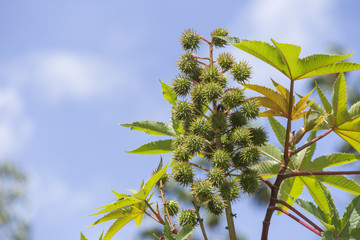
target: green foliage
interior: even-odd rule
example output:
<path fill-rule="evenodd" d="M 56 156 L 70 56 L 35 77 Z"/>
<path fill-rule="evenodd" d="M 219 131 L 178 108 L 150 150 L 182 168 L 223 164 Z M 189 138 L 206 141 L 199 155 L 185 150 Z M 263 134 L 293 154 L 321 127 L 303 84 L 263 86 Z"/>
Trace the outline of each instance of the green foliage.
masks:
<path fill-rule="evenodd" d="M 162 162 L 149 180 L 141 185 L 140 190 L 127 194 L 113 192 L 118 200 L 102 207 L 93 215 L 106 214 L 91 225 L 115 220 L 104 236 L 103 240 L 109 240 L 125 225 L 133 219 L 137 226 L 142 222 L 144 215 L 148 215 L 164 226 L 163 236 L 154 239 L 185 240 L 194 232 L 198 224 L 204 237 L 207 240 L 200 209 L 204 207 L 213 215 L 218 216 L 225 212 L 230 240 L 236 240 L 235 226 L 231 207 L 244 193 L 253 194 L 258 191 L 261 179 L 270 187 L 271 197 L 263 225 L 264 229 L 262 239 L 268 239 L 267 235 L 271 217 L 274 211 L 284 212 L 295 219 L 292 214 L 285 211 L 288 207 L 296 214 L 295 203 L 317 218 L 328 230 L 324 232 L 312 222 L 299 213 L 299 217 L 313 226 L 310 230 L 326 239 L 360 239 L 360 197 L 354 198 L 346 209 L 344 215 L 340 218 L 331 196 L 324 184 L 329 185 L 356 195 L 360 195 L 360 185 L 340 172 L 329 171 L 325 168 L 349 164 L 360 159 L 360 155 L 347 153 L 333 153 L 313 158 L 317 142 L 333 131 L 360 152 L 360 102 L 356 103 L 348 109 L 346 95 L 345 71 L 360 70 L 360 64 L 341 62 L 351 55 L 333 55 L 317 54 L 299 59 L 301 48 L 295 45 L 277 42 L 271 39 L 272 44 L 258 41 L 250 41 L 229 37 L 227 29 L 217 28 L 211 34 L 211 40 L 207 40 L 192 30 L 187 30 L 182 34 L 180 41 L 184 51 L 177 63 L 180 72 L 170 86 L 161 81 L 163 96 L 172 106 L 171 124 L 153 121 L 139 121 L 121 126 L 149 134 L 168 136 L 172 139 L 160 140 L 145 144 L 129 152 L 137 154 L 159 154 L 172 152 L 171 180 L 166 171 L 168 164 L 162 169 Z M 252 73 L 252 68 L 246 60 L 237 62 L 230 53 L 219 53 L 216 58 L 213 51 L 215 47 L 222 47 L 229 43 L 269 64 L 284 74 L 290 81 L 290 90 L 271 79 L 274 89 L 249 83 Z M 311 97 L 313 90 L 302 96 L 295 93 L 294 82 L 301 79 L 333 73 L 340 73 L 334 84 L 331 101 L 327 100 L 320 88 L 316 85 L 317 93 L 322 104 L 317 103 Z M 168 181 L 174 181 L 186 190 L 191 192 L 194 209 L 180 210 L 180 204 L 174 200 L 165 200 L 165 191 Z M 250 122 L 258 117 L 268 117 L 270 125 L 284 151 L 267 142 L 267 135 L 263 127 L 251 127 Z M 149 202 L 155 191 L 154 186 L 158 186 L 163 208 Z M 200 57 L 195 54 L 204 41 L 209 48 L 209 57 Z M 306 187 L 316 204 L 298 198 Z M 245 99 L 245 89 L 256 91 L 262 95 Z M 297 129 L 292 130 L 293 122 L 301 119 L 304 124 Z M 284 117 L 287 121 L 286 128 L 273 117 Z M 241 86 L 230 86 L 228 76 Z M 177 222 L 171 220 L 173 215 L 177 215 Z M 304 144 L 303 137 L 307 135 L 307 140 Z M 350 174 L 360 173 L 353 170 Z M 81 232 L 81 239 L 86 239 Z"/>

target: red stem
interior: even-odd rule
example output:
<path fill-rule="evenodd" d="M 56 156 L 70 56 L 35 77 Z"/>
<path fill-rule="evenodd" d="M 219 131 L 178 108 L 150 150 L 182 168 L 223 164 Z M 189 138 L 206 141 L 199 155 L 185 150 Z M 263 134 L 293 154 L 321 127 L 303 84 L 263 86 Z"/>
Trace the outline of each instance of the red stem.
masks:
<path fill-rule="evenodd" d="M 304 222 L 300 219 L 283 209 L 279 207 L 273 206 L 275 207 L 271 207 L 275 210 L 283 212 L 285 214 L 301 224 L 302 225 L 307 228 L 311 231 L 320 236 L 321 236 L 321 232 L 308 225 L 308 224 Z"/>
<path fill-rule="evenodd" d="M 295 213 L 300 217 L 306 221 L 316 229 L 320 232 L 324 232 L 324 230 L 323 230 L 318 226 L 314 223 L 301 213 L 293 207 L 284 201 L 279 199 L 277 199 L 277 201 L 278 203 L 283 205 L 291 210 Z"/>
<path fill-rule="evenodd" d="M 297 176 L 308 176 L 331 175 L 355 175 L 360 174 L 360 171 L 326 171 L 322 172 L 293 172 L 281 175 L 282 179 L 284 179 Z"/>
<path fill-rule="evenodd" d="M 302 146 L 293 151 L 292 154 L 295 154 L 301 151 L 312 144 L 321 139 L 327 135 L 334 130 L 331 128 L 319 136 L 313 139 Z"/>

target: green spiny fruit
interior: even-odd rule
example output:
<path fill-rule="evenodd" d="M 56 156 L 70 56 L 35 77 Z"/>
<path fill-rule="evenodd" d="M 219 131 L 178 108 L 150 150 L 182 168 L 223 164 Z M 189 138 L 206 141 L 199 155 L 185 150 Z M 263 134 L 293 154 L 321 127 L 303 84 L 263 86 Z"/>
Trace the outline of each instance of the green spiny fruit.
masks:
<path fill-rule="evenodd" d="M 232 73 L 234 80 L 238 81 L 239 83 L 243 83 L 245 82 L 251 77 L 252 73 L 252 69 L 250 65 L 246 62 L 242 61 L 244 62 L 240 62 L 234 65 L 233 65 L 231 73 Z"/>
<path fill-rule="evenodd" d="M 196 86 L 195 84 L 191 90 L 191 98 L 193 102 L 197 104 L 201 104 L 206 102 L 206 99 L 204 91 L 204 85 L 202 84 L 197 84 Z"/>
<path fill-rule="evenodd" d="M 211 127 L 208 121 L 207 121 L 203 118 L 196 118 L 192 123 L 190 128 L 193 133 L 199 135 L 200 135 L 207 139 L 211 137 L 212 137 L 213 133 L 211 129 Z"/>
<path fill-rule="evenodd" d="M 236 108 L 237 107 L 241 105 L 244 100 L 244 96 L 243 91 L 242 91 L 239 89 L 229 89 L 225 94 L 223 98 L 222 103 L 224 106 L 230 109 Z"/>
<path fill-rule="evenodd" d="M 173 200 L 167 200 L 169 201 L 165 201 L 167 202 L 165 203 L 168 210 L 170 216 L 175 216 L 179 211 L 179 203 L 177 201 Z"/>
<path fill-rule="evenodd" d="M 189 151 L 193 154 L 197 153 L 203 150 L 205 146 L 204 141 L 200 136 L 194 135 L 188 135 L 186 138 L 186 146 Z"/>
<path fill-rule="evenodd" d="M 226 115 L 222 112 L 217 112 L 210 115 L 210 124 L 213 131 L 215 132 L 219 131 L 222 132 L 226 130 L 228 125 L 227 124 L 227 119 Z"/>
<path fill-rule="evenodd" d="M 220 79 L 222 75 L 220 72 L 220 70 L 215 66 L 209 66 L 205 68 L 204 68 L 201 75 L 201 78 L 203 82 L 218 82 Z"/>
<path fill-rule="evenodd" d="M 212 162 L 215 167 L 223 168 L 224 169 L 228 169 L 229 167 L 230 157 L 228 153 L 223 150 L 219 149 L 215 151 L 212 157 Z"/>
<path fill-rule="evenodd" d="M 254 145 L 259 146 L 265 145 L 265 144 L 267 141 L 267 135 L 265 131 L 262 127 L 257 127 L 259 128 L 252 128 L 250 129 L 251 135 L 251 139 Z"/>
<path fill-rule="evenodd" d="M 247 119 L 242 112 L 236 111 L 238 112 L 235 112 L 231 113 L 230 118 L 230 123 L 234 128 L 237 127 L 241 127 L 246 125 L 247 123 Z"/>
<path fill-rule="evenodd" d="M 184 135 L 178 135 L 172 139 L 171 146 L 173 150 L 180 146 L 184 145 L 185 141 L 185 139 Z"/>
<path fill-rule="evenodd" d="M 225 179 L 225 173 L 223 169 L 218 167 L 211 168 L 208 174 L 208 178 L 211 183 L 215 186 L 219 186 L 224 183 Z"/>
<path fill-rule="evenodd" d="M 181 44 L 183 49 L 186 51 L 196 51 L 201 43 L 201 39 L 200 38 L 193 30 L 189 29 L 187 30 L 185 30 L 180 39 Z"/>
<path fill-rule="evenodd" d="M 220 194 L 223 199 L 228 201 L 231 202 L 232 202 L 239 198 L 240 188 L 238 184 L 231 180 L 229 180 L 220 186 Z"/>
<path fill-rule="evenodd" d="M 172 172 L 172 176 L 175 181 L 180 184 L 184 186 L 186 186 L 192 183 L 195 174 L 193 169 L 191 165 L 189 163 L 185 162 L 174 162 L 173 165 Z"/>
<path fill-rule="evenodd" d="M 218 55 L 217 61 L 222 70 L 225 71 L 229 69 L 234 65 L 235 61 L 234 57 L 229 53 L 223 53 Z"/>
<path fill-rule="evenodd" d="M 185 212 L 184 210 L 180 212 L 179 217 L 179 225 L 182 227 L 188 226 L 188 225 L 192 226 L 196 226 L 198 221 L 197 222 L 197 217 L 195 212 L 190 210 L 186 211 Z"/>
<path fill-rule="evenodd" d="M 204 85 L 204 93 L 206 98 L 209 102 L 213 101 L 221 96 L 223 90 L 220 84 L 213 82 L 209 82 Z"/>
<path fill-rule="evenodd" d="M 249 119 L 255 119 L 258 115 L 260 110 L 258 105 L 255 101 L 249 100 L 250 101 L 246 101 L 242 106 L 242 112 L 245 117 Z"/>
<path fill-rule="evenodd" d="M 258 176 L 256 172 L 257 171 L 254 171 L 249 169 L 243 172 L 242 173 L 240 177 L 240 183 L 243 190 L 243 191 L 248 193 L 251 194 L 255 193 L 258 189 L 260 184 Z"/>
<path fill-rule="evenodd" d="M 179 161 L 186 162 L 189 160 L 189 155 L 192 153 L 184 146 L 179 146 L 173 150 L 173 158 L 175 161 Z"/>
<path fill-rule="evenodd" d="M 258 162 L 260 158 L 260 151 L 257 146 L 248 146 L 250 147 L 245 147 L 240 154 L 240 158 L 242 162 L 246 164 L 246 166 L 248 166 L 250 165 Z"/>
<path fill-rule="evenodd" d="M 195 74 L 200 71 L 200 67 L 193 55 L 190 53 L 186 53 L 182 55 L 178 61 L 178 67 L 183 73 L 188 75 L 190 76 L 193 74 Z"/>
<path fill-rule="evenodd" d="M 217 47 L 223 47 L 228 43 L 224 40 L 217 37 L 220 37 L 227 36 L 229 33 L 227 29 L 223 28 L 217 28 L 211 33 L 212 41 L 213 45 Z"/>
<path fill-rule="evenodd" d="M 209 180 L 205 179 L 206 180 L 197 181 L 193 184 L 192 188 L 192 192 L 195 197 L 201 202 L 205 202 L 211 199 L 214 193 L 213 186 L 212 188 L 212 184 Z"/>
<path fill-rule="evenodd" d="M 194 110 L 192 106 L 186 101 L 177 101 L 173 108 L 173 114 L 175 118 L 175 119 L 180 120 L 188 121 L 192 119 L 194 115 Z"/>
<path fill-rule="evenodd" d="M 185 77 L 181 76 L 179 76 L 175 78 L 172 84 L 173 88 L 173 89 L 177 95 L 182 96 L 186 96 L 189 92 L 191 87 L 191 83 L 189 79 Z"/>
<path fill-rule="evenodd" d="M 212 199 L 208 202 L 207 207 L 208 210 L 213 214 L 218 216 L 222 214 L 225 207 L 226 207 L 225 204 L 222 199 L 219 195 L 214 195 Z"/>
<path fill-rule="evenodd" d="M 251 134 L 249 129 L 244 127 L 236 127 L 231 136 L 231 138 L 234 144 L 238 145 L 239 146 L 243 146 L 241 147 L 247 146 L 251 144 L 251 138 L 250 134 Z"/>

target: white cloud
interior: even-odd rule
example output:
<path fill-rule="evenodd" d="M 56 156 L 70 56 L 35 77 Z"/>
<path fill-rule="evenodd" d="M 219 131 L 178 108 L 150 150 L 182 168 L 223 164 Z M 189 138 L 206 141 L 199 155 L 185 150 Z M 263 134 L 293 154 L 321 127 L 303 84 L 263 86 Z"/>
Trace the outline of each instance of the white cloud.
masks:
<path fill-rule="evenodd" d="M 58 102 L 65 99 L 85 100 L 94 97 L 105 95 L 111 92 L 115 86 L 119 86 L 125 78 L 124 73 L 122 73 L 111 63 L 99 57 L 95 56 L 68 51 L 55 50 L 45 51 L 33 52 L 17 58 L 12 61 L 2 65 L 0 68 L 0 75 L 7 83 L 18 87 L 30 89 L 47 100 Z"/>
<path fill-rule="evenodd" d="M 0 88 L 0 147 L 0 158 L 5 158 L 10 156 L 17 152 L 17 150 L 23 146 L 30 136 L 33 128 L 32 123 L 28 117 L 24 114 L 23 109 L 23 103 L 21 98 L 18 92 L 13 88 L 8 87 L 6 88 Z"/>

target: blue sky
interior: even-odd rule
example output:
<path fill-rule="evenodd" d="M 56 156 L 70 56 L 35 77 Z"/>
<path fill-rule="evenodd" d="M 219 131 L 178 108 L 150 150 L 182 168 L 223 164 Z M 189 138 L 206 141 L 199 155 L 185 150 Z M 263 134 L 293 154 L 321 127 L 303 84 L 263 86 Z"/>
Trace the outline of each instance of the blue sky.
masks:
<path fill-rule="evenodd" d="M 220 26 L 227 27 L 232 35 L 242 38 L 269 41 L 271 37 L 278 41 L 297 44 L 303 47 L 303 53 L 325 52 L 334 43 L 341 45 L 349 52 L 354 51 L 351 61 L 360 62 L 359 1 L 311 0 L 279 0 L 217 1 L 119 1 L 65 0 L 61 1 L 26 0 L 22 1 L 1 1 L 0 9 L 0 158 L 13 160 L 26 171 L 29 177 L 28 203 L 25 214 L 32 222 L 32 234 L 34 240 L 51 240 L 78 239 L 80 230 L 84 231 L 90 239 L 97 239 L 103 226 L 86 228 L 94 219 L 85 215 L 93 213 L 92 209 L 113 200 L 110 189 L 121 191 L 138 187 L 142 178 L 147 178 L 158 162 L 159 156 L 139 156 L 128 154 L 124 152 L 155 138 L 117 126 L 116 124 L 148 119 L 168 122 L 170 106 L 162 97 L 159 79 L 169 84 L 176 73 L 176 60 L 181 52 L 178 40 L 183 29 L 193 28 L 206 37 L 215 28 Z M 245 198 L 239 203 L 237 223 L 242 232 L 249 240 L 258 239 L 264 209 L 248 204 L 251 200 Z M 263 63 L 233 48 L 227 48 L 239 59 L 247 58 L 254 68 L 253 83 L 266 83 L 272 77 L 281 83 L 286 83 L 282 76 Z M 283 239 L 278 231 L 284 223 L 288 224 L 285 231 L 296 233 L 293 239 L 316 239 L 310 232 L 299 227 L 283 216 L 275 216 L 270 231 L 272 239 Z M 115 239 L 132 239 L 136 230 L 133 223 L 119 233 Z M 301 93 L 306 90 L 307 83 L 297 83 Z M 355 73 L 350 76 L 355 80 L 360 74 Z M 348 200 L 348 196 L 344 196 L 339 202 Z"/>

